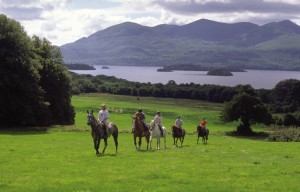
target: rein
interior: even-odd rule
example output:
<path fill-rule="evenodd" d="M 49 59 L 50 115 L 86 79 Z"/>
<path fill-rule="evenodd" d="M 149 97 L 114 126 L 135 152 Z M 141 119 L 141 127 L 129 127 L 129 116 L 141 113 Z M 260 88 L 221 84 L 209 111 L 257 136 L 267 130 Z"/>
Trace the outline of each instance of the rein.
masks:
<path fill-rule="evenodd" d="M 89 120 L 91 127 L 93 131 L 96 131 L 97 125 L 98 123 L 93 114 L 89 114 Z"/>

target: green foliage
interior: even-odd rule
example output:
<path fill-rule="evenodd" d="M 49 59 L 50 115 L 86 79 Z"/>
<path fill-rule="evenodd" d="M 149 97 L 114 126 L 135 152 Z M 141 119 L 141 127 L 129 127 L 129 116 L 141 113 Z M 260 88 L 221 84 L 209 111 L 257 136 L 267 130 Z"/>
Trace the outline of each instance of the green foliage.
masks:
<path fill-rule="evenodd" d="M 300 81 L 295 79 L 288 79 L 286 80 L 280 81 L 274 88 L 272 91 L 272 96 L 273 94 L 275 104 L 274 104 L 273 108 L 274 112 L 283 112 L 285 113 L 298 111 L 300 107 L 300 96 L 299 98 L 300 92 Z"/>
<path fill-rule="evenodd" d="M 43 91 L 39 85 L 40 76 L 39 71 L 41 67 L 40 63 L 36 62 L 33 57 L 31 41 L 24 30 L 19 23 L 0 14 L 0 107 L 0 125 L 9 125 L 13 126 L 18 125 L 35 125 L 39 123 L 45 124 L 45 117 L 47 117 L 47 104 L 43 98 Z"/>
<path fill-rule="evenodd" d="M 289 142 L 293 141 L 296 142 L 300 142 L 300 129 L 290 128 L 284 128 L 282 129 L 276 129 L 272 134 L 271 133 L 267 139 L 267 141 L 285 142 Z"/>
<path fill-rule="evenodd" d="M 259 98 L 250 95 L 246 93 L 242 93 L 242 94 L 235 95 L 231 101 L 226 103 L 225 104 L 223 109 L 221 113 L 221 118 L 223 122 L 241 121 L 241 123 L 237 128 L 238 133 L 248 135 L 252 133 L 252 129 L 249 127 L 252 125 L 258 123 L 270 124 L 272 122 L 272 118 L 270 112 L 269 114 L 268 110 L 263 104 Z"/>
<path fill-rule="evenodd" d="M 63 63 L 59 48 L 53 46 L 45 39 L 42 40 L 35 36 L 31 40 L 27 35 L 19 23 L 0 14 L 0 105 L 0 127 L 11 126 L 33 126 L 55 124 L 70 124 L 74 123 L 74 110 L 71 105 L 71 78 Z"/>
<path fill-rule="evenodd" d="M 51 115 L 51 124 L 74 124 L 74 116 L 75 116 L 73 107 L 71 105 L 71 78 L 66 68 L 63 63 L 59 48 L 52 46 L 50 42 L 45 39 L 41 39 L 36 36 L 32 37 L 32 42 L 34 46 L 34 51 L 38 62 L 41 63 L 42 67 L 39 72 L 41 77 L 40 81 L 40 85 L 45 92 L 45 95 L 44 95 L 46 102 L 50 103 L 49 108 Z"/>
<path fill-rule="evenodd" d="M 255 92 L 253 88 L 249 85 L 240 85 L 236 87 L 231 87 L 215 85 L 201 85 L 192 83 L 186 84 L 176 84 L 176 81 L 170 80 L 167 84 L 157 83 L 154 84 L 148 83 L 130 82 L 123 79 L 119 79 L 115 77 L 102 75 L 93 76 L 89 75 L 80 75 L 75 73 L 71 73 L 73 78 L 73 82 L 72 89 L 73 94 L 77 95 L 81 93 L 106 93 L 122 95 L 143 96 L 149 96 L 167 98 L 173 98 L 190 99 L 223 103 L 225 101 L 230 101 L 234 95 L 240 92 Z"/>

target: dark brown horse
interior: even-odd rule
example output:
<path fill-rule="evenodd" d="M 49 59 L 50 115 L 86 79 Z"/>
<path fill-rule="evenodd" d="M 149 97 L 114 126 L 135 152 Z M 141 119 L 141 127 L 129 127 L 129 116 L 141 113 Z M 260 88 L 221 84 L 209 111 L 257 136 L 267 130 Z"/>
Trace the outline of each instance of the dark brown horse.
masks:
<path fill-rule="evenodd" d="M 209 133 L 209 130 L 206 128 L 199 125 L 197 126 L 197 130 L 198 136 L 197 143 L 198 145 L 199 138 L 202 137 L 202 144 L 207 144 L 208 137 Z"/>
<path fill-rule="evenodd" d="M 99 148 L 101 140 L 101 139 L 105 139 L 104 140 L 105 145 L 102 151 L 102 153 L 103 155 L 105 151 L 107 146 L 108 145 L 107 140 L 110 135 L 112 135 L 114 139 L 116 149 L 116 153 L 117 153 L 118 147 L 118 129 L 116 125 L 112 123 L 111 122 L 107 134 L 103 134 L 105 133 L 105 128 L 103 124 L 99 124 L 95 117 L 94 116 L 93 111 L 89 112 L 90 111 L 87 111 L 88 115 L 87 116 L 87 124 L 91 126 L 92 132 L 91 134 L 93 139 L 94 145 L 95 151 L 96 149 L 96 154 L 99 154 Z"/>
<path fill-rule="evenodd" d="M 178 146 L 177 143 L 178 139 L 179 139 L 181 143 L 181 148 L 184 141 L 184 138 L 186 133 L 184 129 L 182 127 L 182 134 L 180 133 L 180 129 L 175 125 L 174 124 L 171 128 L 173 135 L 174 142 L 174 146 L 178 147 L 176 146 Z"/>
<path fill-rule="evenodd" d="M 144 130 L 144 126 L 142 120 L 141 120 L 137 117 L 132 117 L 133 121 L 134 121 L 134 125 L 135 127 L 133 133 L 134 141 L 134 145 L 135 145 L 137 150 L 140 150 L 140 148 L 142 141 L 142 137 L 144 137 L 146 138 L 147 146 L 147 151 L 149 147 L 149 143 L 150 135 L 149 128 L 148 126 L 146 131 Z M 136 141 L 136 140 L 137 136 L 139 138 L 138 147 Z"/>

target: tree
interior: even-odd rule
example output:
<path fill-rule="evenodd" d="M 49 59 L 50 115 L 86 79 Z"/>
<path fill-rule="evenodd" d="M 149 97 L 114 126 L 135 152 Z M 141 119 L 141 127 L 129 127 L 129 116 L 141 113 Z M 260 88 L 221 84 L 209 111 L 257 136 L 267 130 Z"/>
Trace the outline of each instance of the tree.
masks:
<path fill-rule="evenodd" d="M 258 97 L 252 96 L 246 93 L 242 93 L 242 94 L 235 95 L 231 101 L 226 103 L 225 104 L 223 109 L 221 113 L 221 120 L 224 122 L 241 121 L 240 125 L 237 128 L 237 133 L 245 135 L 249 135 L 253 133 L 251 127 L 251 125 L 258 123 L 270 124 L 272 121 L 272 117 L 268 110 L 261 101 Z"/>
<path fill-rule="evenodd" d="M 40 63 L 42 67 L 39 71 L 41 78 L 39 83 L 42 88 L 45 92 L 44 96 L 46 101 L 50 103 L 49 108 L 51 114 L 52 124 L 74 124 L 74 119 L 75 113 L 73 108 L 71 105 L 71 97 L 72 91 L 71 82 L 71 78 L 66 67 L 64 66 L 61 54 L 59 48 L 51 45 L 49 41 L 45 39 L 41 39 L 36 36 L 32 36 L 33 51 L 35 54 L 35 59 Z"/>
<path fill-rule="evenodd" d="M 52 46 L 50 42 L 45 39 L 40 39 L 35 36 L 32 38 L 28 37 L 26 33 L 18 22 L 8 18 L 4 15 L 0 15 L 0 107 L 0 127 L 23 126 L 37 126 L 55 124 L 74 124 L 74 110 L 71 104 L 71 79 L 67 70 L 63 63 L 59 48 Z"/>
<path fill-rule="evenodd" d="M 296 126 L 297 128 L 298 122 L 298 121 L 296 117 L 292 114 L 287 114 L 284 116 L 283 125 L 286 126 L 291 126 L 295 127 Z"/>
<path fill-rule="evenodd" d="M 12 126 L 29 125 L 46 124 L 46 121 L 48 114 L 47 110 L 48 104 L 43 97 L 44 92 L 39 85 L 40 77 L 39 70 L 42 66 L 33 58 L 31 41 L 22 27 L 18 22 L 8 18 L 4 15 L 0 15 L 0 107 L 0 126 Z"/>
<path fill-rule="evenodd" d="M 299 98 L 300 92 L 300 81 L 295 79 L 288 79 L 286 80 L 280 81 L 274 88 L 272 91 L 273 97 L 274 95 L 275 103 L 277 105 L 274 106 L 275 112 L 295 112 L 300 106 L 300 96 Z"/>

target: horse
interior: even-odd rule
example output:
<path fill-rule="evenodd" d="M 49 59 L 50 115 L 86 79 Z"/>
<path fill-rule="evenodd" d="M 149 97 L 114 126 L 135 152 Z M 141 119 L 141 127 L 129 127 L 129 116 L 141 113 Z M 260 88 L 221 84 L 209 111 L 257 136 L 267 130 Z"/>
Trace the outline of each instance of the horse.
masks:
<path fill-rule="evenodd" d="M 99 153 L 99 148 L 101 140 L 101 139 L 105 139 L 104 140 L 105 145 L 102 151 L 102 153 L 103 155 L 105 151 L 107 146 L 108 145 L 107 140 L 110 135 L 112 135 L 114 139 L 116 149 L 116 153 L 117 153 L 118 147 L 118 129 L 116 125 L 114 123 L 110 122 L 109 125 L 108 132 L 107 134 L 103 134 L 105 133 L 105 127 L 103 124 L 99 124 L 95 117 L 93 113 L 93 109 L 90 113 L 87 109 L 88 116 L 87 114 L 87 126 L 88 124 L 91 128 L 91 134 L 93 139 L 94 145 L 95 150 L 97 155 L 101 153 Z"/>
<path fill-rule="evenodd" d="M 132 118 L 134 122 L 134 127 L 135 127 L 133 131 L 134 143 L 134 144 L 136 148 L 136 150 L 140 150 L 141 145 L 142 141 L 142 137 L 144 137 L 146 138 L 147 146 L 147 151 L 149 147 L 149 141 L 150 135 L 149 128 L 147 128 L 147 131 L 144 131 L 144 126 L 142 120 L 141 120 L 137 117 L 132 117 Z M 137 144 L 136 139 L 138 136 L 139 140 L 138 145 Z"/>
<path fill-rule="evenodd" d="M 208 137 L 209 133 L 209 130 L 208 129 L 203 127 L 199 125 L 197 127 L 198 136 L 197 143 L 198 145 L 199 137 L 202 137 L 202 144 L 207 144 Z"/>
<path fill-rule="evenodd" d="M 163 137 L 164 139 L 164 145 L 166 149 L 166 136 L 167 132 L 165 127 L 162 126 L 163 134 L 164 135 L 161 135 L 161 131 L 157 124 L 152 120 L 149 125 L 150 129 L 150 149 L 152 149 L 152 139 L 155 138 L 157 139 L 157 148 L 155 149 L 160 149 L 160 137 Z"/>
<path fill-rule="evenodd" d="M 179 128 L 175 125 L 174 124 L 171 128 L 173 134 L 172 134 L 174 141 L 174 146 L 178 147 L 176 146 L 178 146 L 177 143 L 178 139 L 179 139 L 181 143 L 181 148 L 184 141 L 184 138 L 186 133 L 184 129 L 182 127 L 182 134 L 180 134 L 180 132 Z M 176 143 L 175 141 L 176 138 Z"/>

